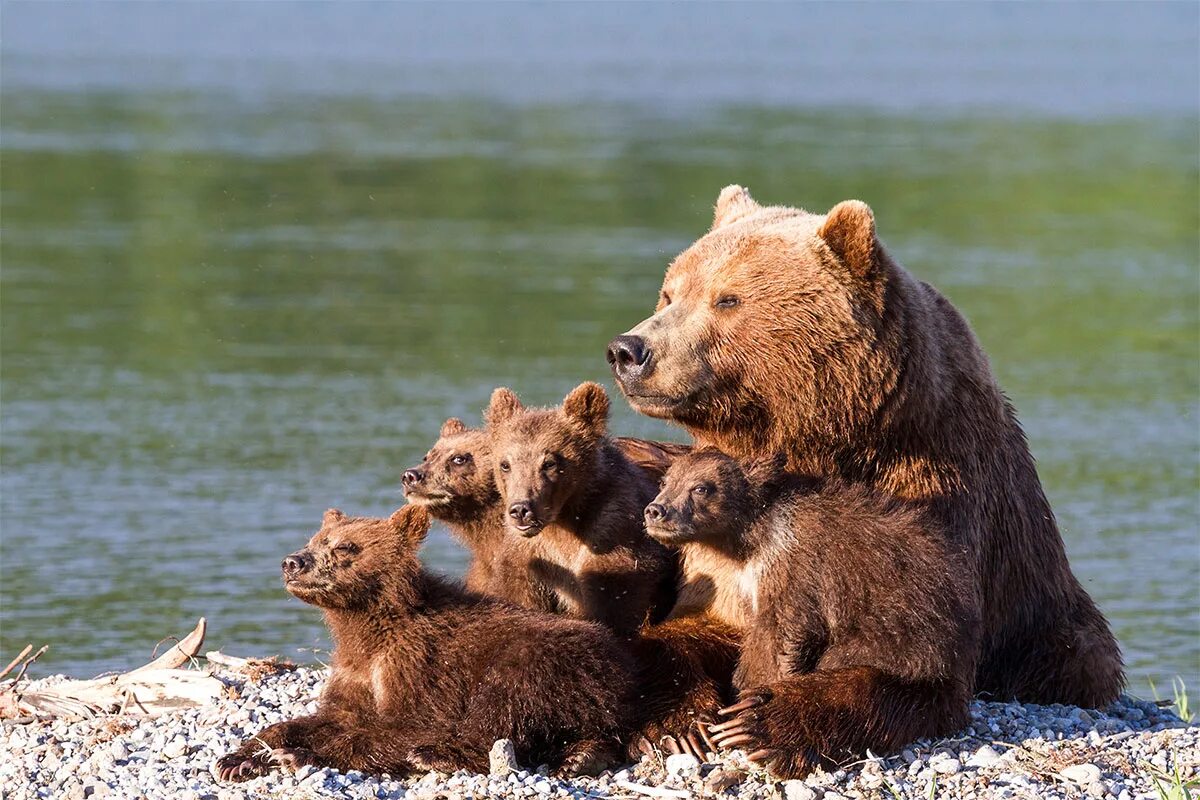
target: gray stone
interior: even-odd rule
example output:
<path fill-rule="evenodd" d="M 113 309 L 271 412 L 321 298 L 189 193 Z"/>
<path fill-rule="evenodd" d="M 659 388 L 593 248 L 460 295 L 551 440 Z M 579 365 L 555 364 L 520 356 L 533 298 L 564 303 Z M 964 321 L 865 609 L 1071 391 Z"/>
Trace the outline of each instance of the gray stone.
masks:
<path fill-rule="evenodd" d="M 719 794 L 723 792 L 727 789 L 741 782 L 744 778 L 744 774 L 734 770 L 718 768 L 712 771 L 704 780 L 704 785 L 707 790 L 715 794 Z"/>
<path fill-rule="evenodd" d="M 782 783 L 785 800 L 815 800 L 816 796 L 816 792 L 803 781 L 799 780 L 789 780 Z M 827 792 L 826 797 L 830 797 Z"/>
<path fill-rule="evenodd" d="M 993 766 L 998 763 L 1001 759 L 1000 755 L 990 746 L 984 745 L 969 757 L 965 766 L 976 768 L 985 768 Z"/>
<path fill-rule="evenodd" d="M 932 770 L 940 774 L 953 774 L 958 773 L 961 769 L 961 764 L 959 760 L 952 756 L 942 755 L 932 757 L 929 764 Z"/>
<path fill-rule="evenodd" d="M 694 771 L 698 769 L 700 765 L 699 761 L 695 756 L 684 753 L 676 753 L 668 756 L 665 761 L 665 767 L 668 774 L 676 775 Z"/>
<path fill-rule="evenodd" d="M 1086 786 L 1099 780 L 1101 776 L 1101 769 L 1092 763 L 1085 763 L 1066 767 L 1060 771 L 1060 775 L 1069 780 L 1081 786 Z"/>

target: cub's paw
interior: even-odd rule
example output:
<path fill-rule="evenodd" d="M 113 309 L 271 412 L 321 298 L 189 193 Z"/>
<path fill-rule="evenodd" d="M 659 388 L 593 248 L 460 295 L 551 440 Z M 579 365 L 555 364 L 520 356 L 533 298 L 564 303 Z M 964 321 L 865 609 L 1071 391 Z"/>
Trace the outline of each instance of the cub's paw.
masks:
<path fill-rule="evenodd" d="M 742 693 L 740 701 L 719 711 L 726 721 L 708 728 L 713 744 L 724 750 L 737 748 L 745 750 L 749 761 L 765 768 L 777 778 L 786 779 L 800 778 L 809 774 L 823 761 L 804 734 L 800 711 L 784 697 L 778 696 L 770 689 L 762 688 Z"/>
<path fill-rule="evenodd" d="M 265 775 L 276 770 L 294 771 L 305 765 L 316 763 L 314 755 L 308 750 L 300 748 L 282 748 L 270 749 L 262 745 L 256 745 L 256 750 L 244 748 L 218 759 L 215 765 L 215 772 L 220 781 L 241 782 Z"/>
<path fill-rule="evenodd" d="M 243 782 L 269 773 L 272 769 L 269 750 L 263 748 L 258 752 L 241 749 L 218 759 L 214 766 L 214 771 L 219 781 L 232 782 Z"/>
<path fill-rule="evenodd" d="M 596 776 L 619 761 L 619 752 L 613 744 L 601 741 L 583 741 L 575 744 L 569 749 L 560 766 L 555 772 L 556 777 L 569 778 L 583 775 Z"/>
<path fill-rule="evenodd" d="M 272 766 L 284 770 L 294 772 L 307 765 L 317 766 L 317 759 L 313 752 L 304 748 L 276 748 L 271 751 L 270 758 Z"/>

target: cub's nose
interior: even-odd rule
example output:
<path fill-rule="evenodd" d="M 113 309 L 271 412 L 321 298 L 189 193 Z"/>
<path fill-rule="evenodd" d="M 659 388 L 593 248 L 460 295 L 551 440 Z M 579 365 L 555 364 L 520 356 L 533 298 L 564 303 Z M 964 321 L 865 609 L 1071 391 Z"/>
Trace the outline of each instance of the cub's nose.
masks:
<path fill-rule="evenodd" d="M 408 469 L 403 472 L 402 477 L 402 483 L 404 487 L 408 488 L 416 485 L 422 482 L 424 478 L 423 473 L 417 469 Z"/>
<path fill-rule="evenodd" d="M 667 517 L 667 509 L 662 504 L 656 503 L 652 503 L 646 507 L 644 514 L 645 518 L 648 523 L 653 523 L 661 521 Z"/>
<path fill-rule="evenodd" d="M 530 503 L 522 501 L 511 504 L 508 510 L 508 515 L 519 525 L 529 525 L 533 523 L 535 517 L 533 509 Z"/>
<path fill-rule="evenodd" d="M 606 357 L 614 374 L 621 379 L 635 379 L 641 377 L 646 372 L 652 356 L 652 352 L 642 337 L 634 335 L 624 334 L 613 339 L 608 348 Z"/>
<path fill-rule="evenodd" d="M 299 575 L 307 571 L 311 565 L 311 561 L 307 554 L 303 552 L 298 552 L 290 555 L 284 558 L 281 565 L 284 578 L 291 578 Z"/>

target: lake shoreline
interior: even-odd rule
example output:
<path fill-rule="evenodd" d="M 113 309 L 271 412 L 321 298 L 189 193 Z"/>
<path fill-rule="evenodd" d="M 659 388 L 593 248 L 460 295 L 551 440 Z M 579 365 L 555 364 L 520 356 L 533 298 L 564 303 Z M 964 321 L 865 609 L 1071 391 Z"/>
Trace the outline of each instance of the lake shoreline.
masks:
<path fill-rule="evenodd" d="M 311 712 L 329 671 L 321 668 L 264 666 L 274 662 L 256 661 L 236 669 L 209 663 L 208 672 L 226 687 L 220 698 L 202 705 L 149 718 L 120 715 L 73 722 L 61 719 L 3 722 L 0 732 L 7 758 L 0 759 L 0 795 L 11 798 L 93 798 L 138 796 L 192 800 L 232 800 L 267 797 L 435 798 L 486 797 L 630 797 L 643 796 L 769 798 L 800 800 L 882 797 L 1088 797 L 1134 800 L 1156 798 L 1155 779 L 1171 787 L 1178 769 L 1182 782 L 1200 779 L 1200 726 L 1186 724 L 1169 709 L 1126 695 L 1105 710 L 973 701 L 969 726 L 953 738 L 935 741 L 923 740 L 888 758 L 869 758 L 833 773 L 818 772 L 804 781 L 775 782 L 760 772 L 746 772 L 740 752 L 700 766 L 688 757 L 652 759 L 595 777 L 562 781 L 533 771 L 487 776 L 430 773 L 397 780 L 306 768 L 295 774 L 278 773 L 241 784 L 218 783 L 211 771 L 212 762 L 267 725 Z M 25 691 L 52 687 L 66 678 L 55 676 L 25 683 Z"/>

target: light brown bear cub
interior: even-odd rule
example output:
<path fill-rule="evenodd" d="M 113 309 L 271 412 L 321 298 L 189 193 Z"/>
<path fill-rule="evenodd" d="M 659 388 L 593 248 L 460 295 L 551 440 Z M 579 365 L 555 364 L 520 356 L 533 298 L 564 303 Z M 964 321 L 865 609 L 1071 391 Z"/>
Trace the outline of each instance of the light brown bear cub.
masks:
<path fill-rule="evenodd" d="M 642 512 L 655 493 L 654 483 L 644 470 L 634 465 L 606 434 L 609 400 L 602 387 L 585 382 L 568 394 L 560 408 L 526 409 L 509 389 L 495 389 L 485 415 L 495 467 L 494 474 L 510 532 L 525 538 L 521 546 L 528 570 L 554 593 L 562 607 L 572 616 L 598 620 L 621 634 L 631 634 L 647 621 L 661 621 L 673 604 L 677 565 L 675 555 L 645 535 Z"/>
<path fill-rule="evenodd" d="M 430 526 L 426 510 L 408 505 L 387 519 L 351 518 L 331 509 L 307 547 L 283 560 L 285 587 L 298 598 L 323 609 L 335 643 L 332 672 L 315 714 L 270 726 L 216 763 L 223 780 L 246 780 L 282 766 L 310 765 L 375 773 L 403 774 L 415 770 L 486 772 L 489 750 L 496 739 L 511 738 L 522 764 L 549 764 L 563 775 L 598 771 L 617 758 L 621 741 L 633 723 L 631 703 L 633 666 L 613 635 L 600 625 L 518 608 L 471 593 L 422 569 L 416 553 Z"/>
<path fill-rule="evenodd" d="M 677 459 L 665 476 L 662 491 L 646 511 L 648 533 L 680 549 L 683 563 L 678 613 L 699 609 L 743 630 L 742 650 L 734 677 L 741 701 L 721 713 L 734 718 L 710 729 L 717 747 L 743 746 L 778 777 L 791 778 L 862 755 L 868 748 L 878 753 L 891 752 L 920 737 L 951 734 L 966 721 L 980 628 L 978 601 L 970 592 L 970 571 L 965 554 L 950 549 L 934 523 L 915 508 L 860 486 L 798 477 L 785 472 L 783 458 L 737 460 L 710 448 Z"/>
<path fill-rule="evenodd" d="M 532 577 L 507 531 L 493 474 L 494 468 L 487 432 L 469 428 L 458 418 L 450 418 L 443 425 L 438 439 L 419 464 L 404 471 L 402 479 L 404 493 L 409 503 L 425 507 L 433 517 L 447 524 L 450 531 L 470 552 L 471 560 L 464 577 L 466 588 L 529 608 L 557 611 L 555 596 Z"/>

